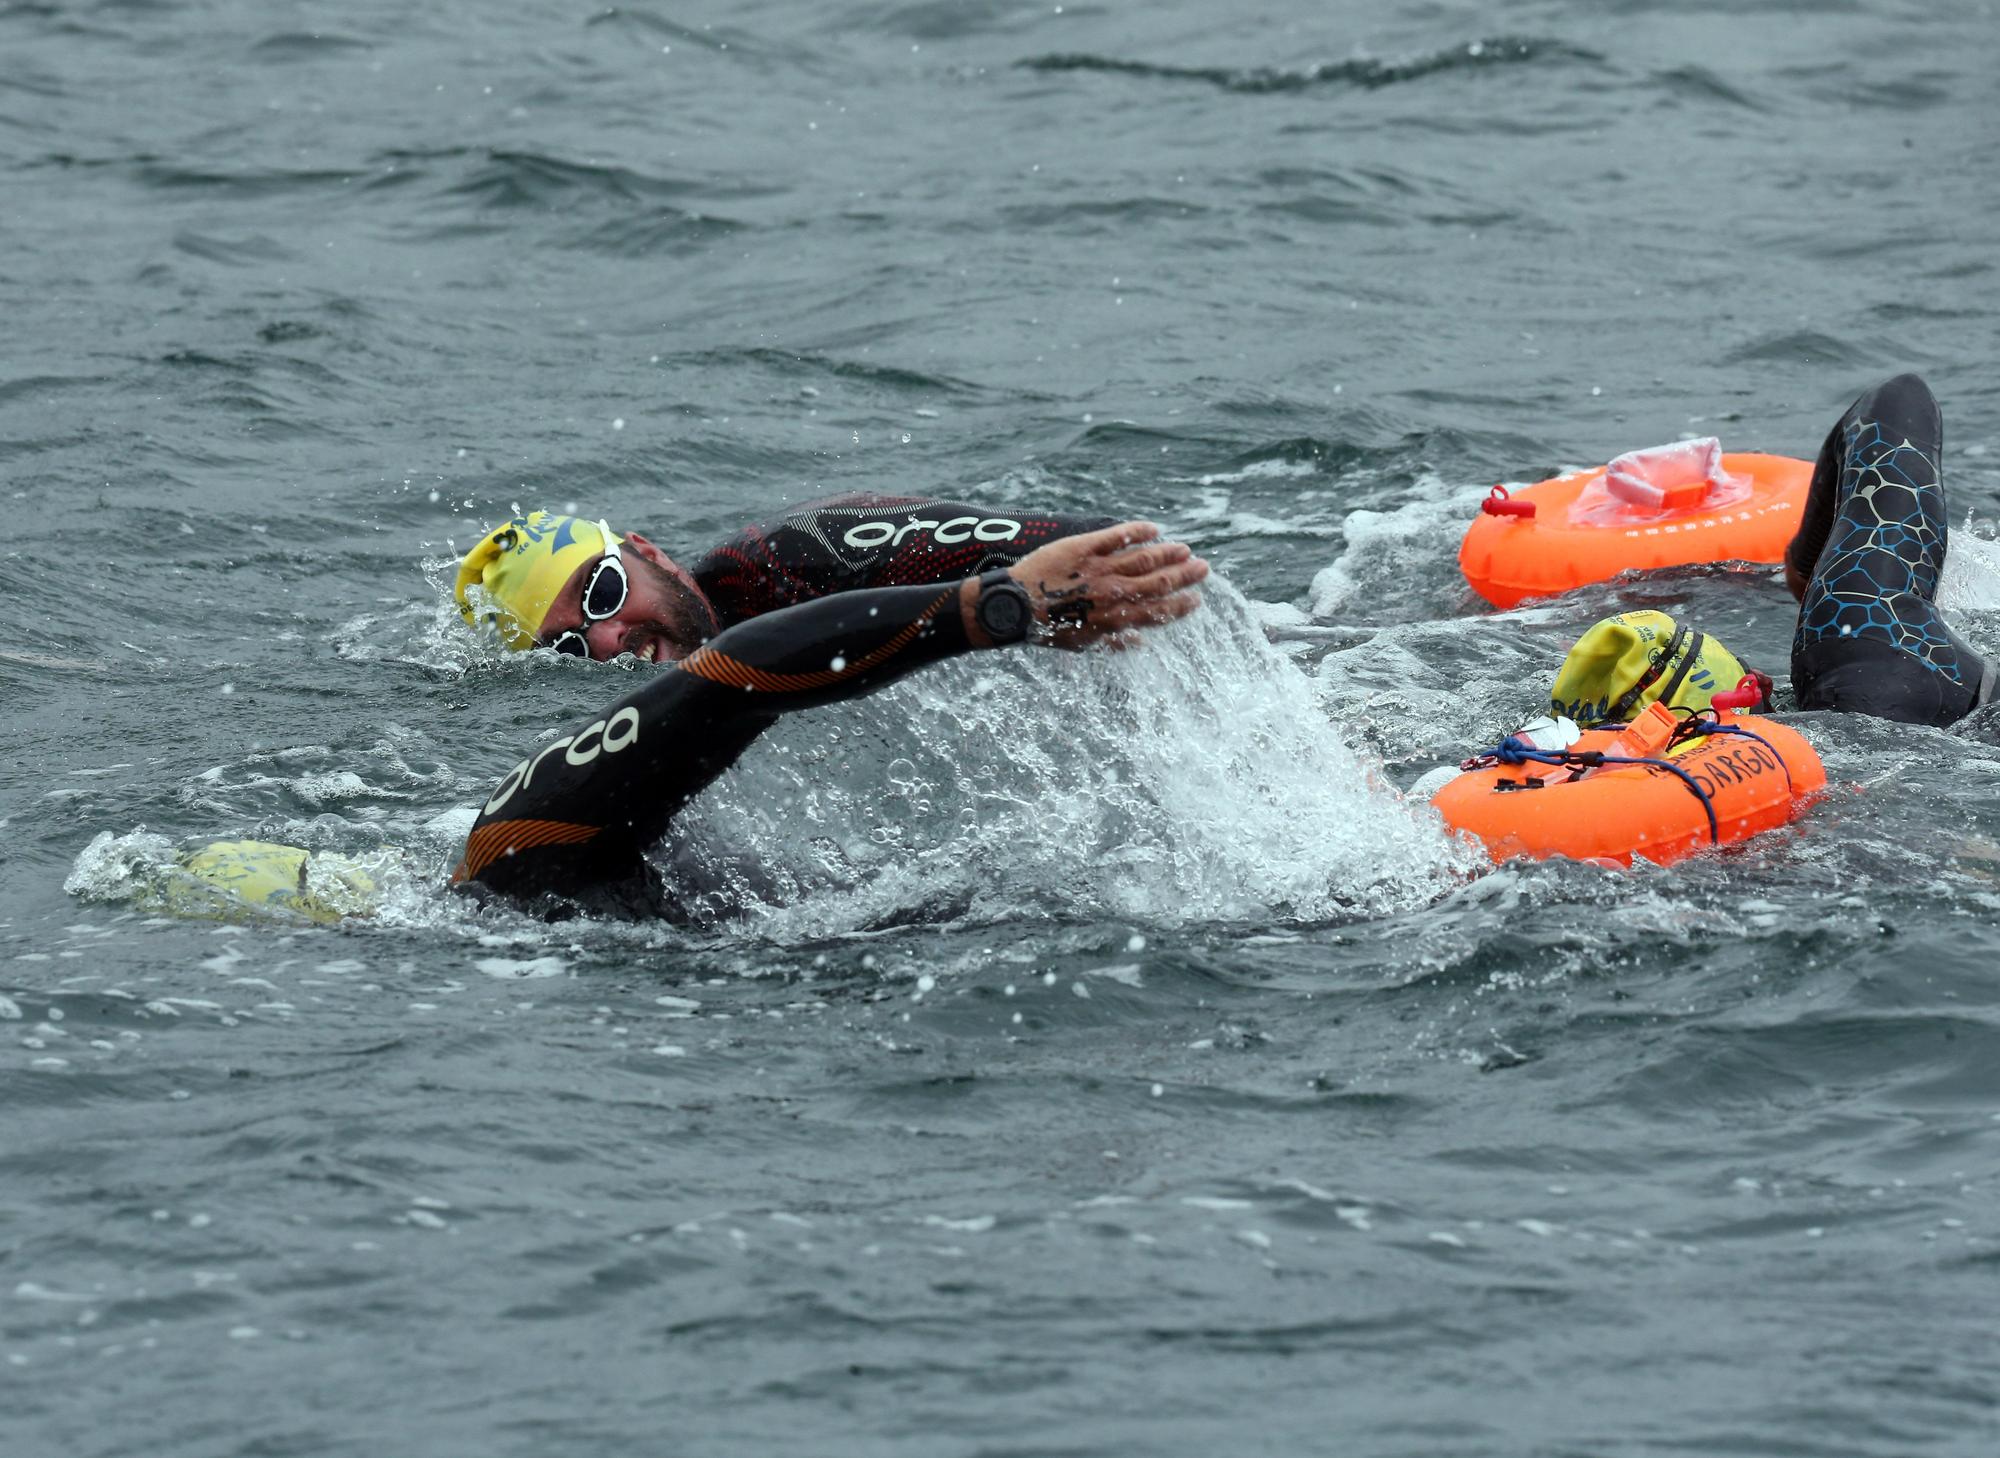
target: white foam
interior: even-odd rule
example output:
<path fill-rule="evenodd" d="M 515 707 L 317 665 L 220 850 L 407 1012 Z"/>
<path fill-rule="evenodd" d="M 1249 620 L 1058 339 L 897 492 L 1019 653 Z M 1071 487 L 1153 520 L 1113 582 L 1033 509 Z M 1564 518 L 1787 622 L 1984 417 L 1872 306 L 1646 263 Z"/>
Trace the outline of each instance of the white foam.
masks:
<path fill-rule="evenodd" d="M 560 957 L 544 956 L 539 958 L 517 959 L 494 957 L 477 959 L 474 964 L 479 971 L 491 977 L 509 980 L 526 980 L 562 977 L 568 972 L 568 964 Z"/>
<path fill-rule="evenodd" d="M 69 1292 L 45 1286 L 38 1282 L 22 1281 L 14 1287 L 13 1295 L 18 1299 L 57 1303 L 74 1303 L 87 1304 L 99 1299 L 87 1293 Z"/>
<path fill-rule="evenodd" d="M 2000 542 L 1972 535 L 1969 530 L 1952 533 L 1935 600 L 1939 608 L 1948 615 L 1957 612 L 2000 612 Z"/>
<path fill-rule="evenodd" d="M 1084 976 L 1102 978 L 1135 988 L 1143 986 L 1141 965 L 1137 964 L 1122 964 L 1084 969 Z"/>
<path fill-rule="evenodd" d="M 931 1214 L 924 1217 L 923 1223 L 928 1226 L 964 1233 L 985 1233 L 994 1229 L 997 1223 L 996 1217 L 990 1214 L 960 1218 Z"/>
<path fill-rule="evenodd" d="M 1338 557 L 1314 576 L 1310 590 L 1310 611 L 1315 618 L 1340 617 L 1358 608 L 1364 617 L 1388 587 L 1433 580 L 1439 562 L 1455 560 L 1456 544 L 1485 492 L 1452 488 L 1435 478 L 1419 484 L 1424 496 L 1387 512 L 1360 508 L 1347 514 L 1343 524 L 1346 546 Z"/>
<path fill-rule="evenodd" d="M 424 823 L 424 830 L 440 842 L 455 844 L 464 840 L 468 835 L 476 822 L 480 807 L 476 804 L 465 804 L 452 807 L 436 815 Z"/>
<path fill-rule="evenodd" d="M 1206 474 L 1196 478 L 1197 484 L 1204 487 L 1235 484 L 1247 481 L 1293 479 L 1313 476 L 1319 472 L 1316 463 L 1310 460 L 1271 459 L 1254 462 L 1238 471 Z"/>
<path fill-rule="evenodd" d="M 670 844 L 675 873 L 693 869 L 716 907 L 747 906 L 773 938 L 822 937 L 883 925 L 909 910 L 934 919 L 948 906 L 982 919 L 1077 915 L 1167 921 L 1286 917 L 1320 921 L 1422 903 L 1454 880 L 1463 855 L 1430 817 L 1371 784 L 1372 768 L 1349 748 L 1320 705 L 1315 685 L 1265 642 L 1239 595 L 1212 581 L 1205 610 L 1128 654 L 1025 653 L 949 666 L 840 711 L 786 721 L 684 815 Z"/>
<path fill-rule="evenodd" d="M 293 789 L 307 804 L 315 806 L 371 797 L 377 793 L 357 774 L 350 770 L 336 770 L 302 776 L 293 785 Z"/>

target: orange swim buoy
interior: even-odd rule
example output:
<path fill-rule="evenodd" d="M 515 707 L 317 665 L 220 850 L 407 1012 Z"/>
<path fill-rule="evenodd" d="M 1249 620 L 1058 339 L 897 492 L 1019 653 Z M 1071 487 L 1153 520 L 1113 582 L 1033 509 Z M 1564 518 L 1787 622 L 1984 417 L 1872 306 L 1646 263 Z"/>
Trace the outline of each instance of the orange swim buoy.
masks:
<path fill-rule="evenodd" d="M 1503 610 L 1531 597 L 1554 595 L 1625 571 L 1727 561 L 1779 564 L 1800 522 L 1813 470 L 1810 461 L 1756 453 L 1725 454 L 1711 437 L 1628 454 L 1606 466 L 1546 480 L 1512 493 L 1496 485 L 1462 542 L 1458 562 L 1467 581 L 1486 601 Z"/>
<path fill-rule="evenodd" d="M 1632 725 L 1587 731 L 1555 755 L 1559 764 L 1524 758 L 1512 765 L 1484 755 L 1433 794 L 1432 803 L 1451 827 L 1479 838 L 1496 862 L 1518 857 L 1606 860 L 1629 866 L 1636 857 L 1665 866 L 1713 846 L 1732 844 L 1787 823 L 1827 782 L 1817 754 L 1799 733 L 1772 720 L 1732 712 L 1686 721 L 1656 702 Z M 1594 757 L 1640 759 L 1645 763 L 1588 763 Z"/>

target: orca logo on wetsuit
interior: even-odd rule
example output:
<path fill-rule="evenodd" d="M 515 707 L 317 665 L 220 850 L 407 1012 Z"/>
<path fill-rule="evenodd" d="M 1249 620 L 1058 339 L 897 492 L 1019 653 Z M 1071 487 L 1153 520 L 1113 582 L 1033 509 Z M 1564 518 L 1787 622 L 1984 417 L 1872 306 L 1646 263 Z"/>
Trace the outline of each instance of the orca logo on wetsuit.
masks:
<path fill-rule="evenodd" d="M 514 766 L 484 808 L 482 815 L 491 815 L 508 801 L 514 793 L 530 784 L 536 769 L 550 755 L 560 751 L 568 764 L 579 767 L 589 764 L 603 754 L 615 754 L 630 746 L 639 738 L 640 718 L 636 709 L 628 706 L 607 718 L 593 722 L 577 734 L 555 740 L 536 754 Z"/>
<path fill-rule="evenodd" d="M 984 543 L 1014 541 L 1023 529 L 1020 522 L 1003 518 L 984 518 L 968 515 L 942 521 L 913 519 L 901 524 L 891 521 L 863 522 L 848 529 L 841 538 L 847 546 L 867 550 L 888 546 L 899 547 L 911 532 L 928 531 L 937 544 L 956 545 L 970 540 Z"/>

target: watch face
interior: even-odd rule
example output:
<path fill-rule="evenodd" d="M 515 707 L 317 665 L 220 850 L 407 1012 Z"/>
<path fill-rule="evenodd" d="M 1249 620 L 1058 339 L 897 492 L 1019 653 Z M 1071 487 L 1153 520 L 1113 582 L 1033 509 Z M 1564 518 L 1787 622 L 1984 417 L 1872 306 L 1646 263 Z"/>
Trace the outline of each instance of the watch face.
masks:
<path fill-rule="evenodd" d="M 1024 636 L 1029 611 L 1024 590 L 1005 586 L 987 590 L 978 601 L 978 615 L 981 625 L 989 635 L 998 641 L 1011 641 Z"/>

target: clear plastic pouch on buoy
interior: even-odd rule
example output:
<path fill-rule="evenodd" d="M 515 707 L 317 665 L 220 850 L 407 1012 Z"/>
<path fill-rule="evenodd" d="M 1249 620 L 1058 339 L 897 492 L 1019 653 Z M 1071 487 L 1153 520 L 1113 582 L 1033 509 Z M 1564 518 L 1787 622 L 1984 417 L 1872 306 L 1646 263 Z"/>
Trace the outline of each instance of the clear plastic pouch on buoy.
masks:
<path fill-rule="evenodd" d="M 1545 752 L 1559 752 L 1570 748 L 1580 741 L 1583 731 L 1573 719 L 1565 716 L 1540 716 L 1530 720 L 1514 731 L 1510 737 L 1524 742 L 1537 750 Z M 1414 783 L 1408 793 L 1414 799 L 1428 799 L 1476 762 L 1470 760 L 1459 766 L 1444 765 L 1427 772 Z"/>
<path fill-rule="evenodd" d="M 1546 752 L 1558 752 L 1574 746 L 1581 738 L 1582 730 L 1574 720 L 1566 716 L 1542 716 L 1531 720 L 1514 731 L 1513 737 L 1527 742 L 1537 749 Z"/>
<path fill-rule="evenodd" d="M 1612 461 L 1599 479 L 1584 487 L 1569 510 L 1571 524 L 1593 526 L 1623 525 L 1694 512 L 1719 511 L 1749 498 L 1755 486 L 1750 477 L 1733 475 L 1724 469 L 1721 443 L 1717 437 L 1702 437 L 1629 452 Z"/>

